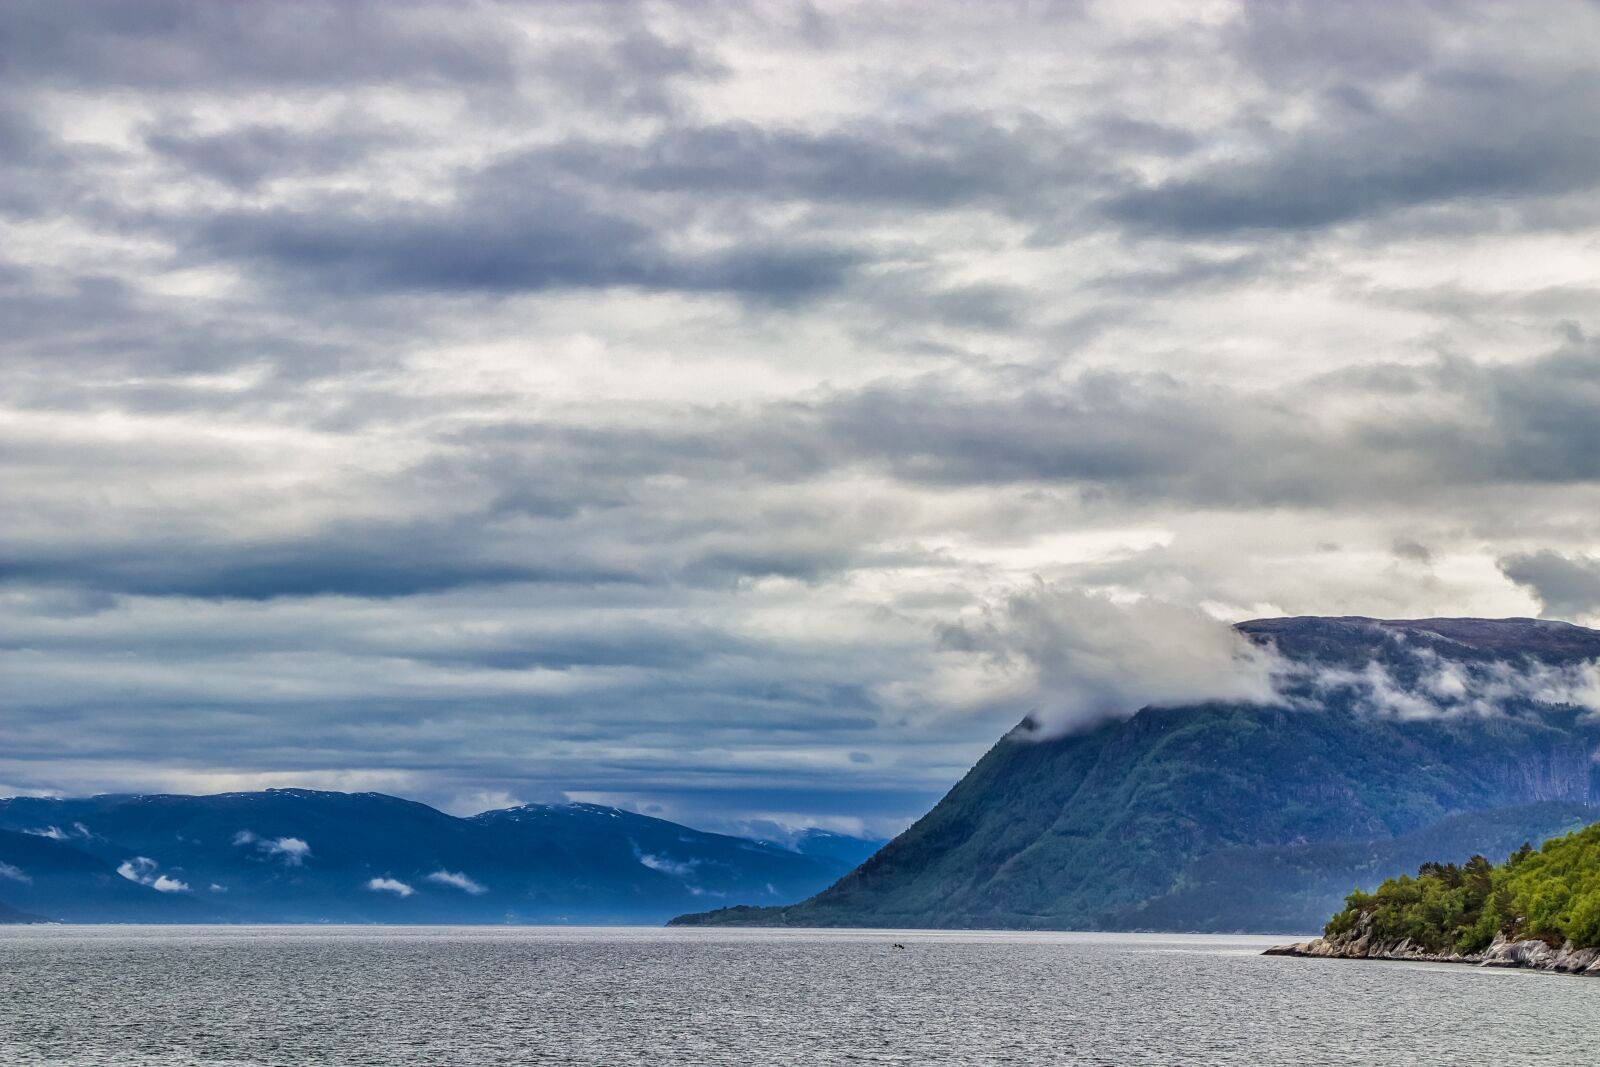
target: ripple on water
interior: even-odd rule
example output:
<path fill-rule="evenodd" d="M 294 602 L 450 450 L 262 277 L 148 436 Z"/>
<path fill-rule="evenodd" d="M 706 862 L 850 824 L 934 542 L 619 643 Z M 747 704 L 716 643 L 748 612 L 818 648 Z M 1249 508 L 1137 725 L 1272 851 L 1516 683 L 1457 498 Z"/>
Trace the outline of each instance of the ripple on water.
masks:
<path fill-rule="evenodd" d="M 1138 935 L 526 928 L 0 927 L 0 1062 L 8 1066 L 209 1067 L 487 1067 L 491 1065 L 758 1064 L 1346 1065 L 1486 1062 L 1591 1066 L 1600 1025 L 1600 982 L 1564 976 L 1434 965 L 1307 960 L 1258 955 L 1274 938 Z"/>

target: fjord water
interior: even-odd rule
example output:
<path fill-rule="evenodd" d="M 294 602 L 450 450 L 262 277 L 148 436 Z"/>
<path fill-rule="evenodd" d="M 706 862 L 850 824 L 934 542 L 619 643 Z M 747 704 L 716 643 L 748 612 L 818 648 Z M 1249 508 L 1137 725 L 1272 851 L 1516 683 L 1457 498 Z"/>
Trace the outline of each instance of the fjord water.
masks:
<path fill-rule="evenodd" d="M 618 1065 L 911 1064 L 1255 1065 L 1466 1063 L 1593 1064 L 1600 1027 L 1600 982 L 1565 976 L 1442 965 L 1306 960 L 1258 955 L 1273 937 L 784 930 L 297 927 L 32 927 L 0 928 L 0 1062 L 9 1065 L 451 1067 L 522 1064 Z"/>

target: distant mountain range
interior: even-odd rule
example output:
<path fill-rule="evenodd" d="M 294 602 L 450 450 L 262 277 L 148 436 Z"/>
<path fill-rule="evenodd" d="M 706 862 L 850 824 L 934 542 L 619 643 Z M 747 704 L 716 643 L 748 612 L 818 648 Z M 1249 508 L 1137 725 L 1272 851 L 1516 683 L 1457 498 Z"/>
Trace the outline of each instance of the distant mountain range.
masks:
<path fill-rule="evenodd" d="M 1600 818 L 1600 631 L 1539 620 L 1296 618 L 1241 623 L 1240 633 L 1276 650 L 1283 669 L 1274 703 L 1210 703 L 1151 709 L 1068 736 L 1051 736 L 1027 721 L 997 743 L 933 810 L 838 883 L 798 905 L 761 907 L 759 901 L 679 917 L 679 924 L 1004 928 L 1080 928 L 1279 932 L 1318 929 L 1355 886 L 1371 886 L 1441 855 L 1504 856 L 1525 841 L 1537 844 Z"/>
<path fill-rule="evenodd" d="M 668 821 L 595 805 L 528 805 L 459 819 L 417 802 L 380 794 L 280 789 L 209 796 L 113 795 L 68 799 L 18 797 L 0 801 L 0 921 L 155 922 L 659 923 L 687 908 L 723 900 L 791 902 L 815 893 L 868 856 L 881 844 L 814 829 L 798 835 L 789 846 L 697 831 Z"/>

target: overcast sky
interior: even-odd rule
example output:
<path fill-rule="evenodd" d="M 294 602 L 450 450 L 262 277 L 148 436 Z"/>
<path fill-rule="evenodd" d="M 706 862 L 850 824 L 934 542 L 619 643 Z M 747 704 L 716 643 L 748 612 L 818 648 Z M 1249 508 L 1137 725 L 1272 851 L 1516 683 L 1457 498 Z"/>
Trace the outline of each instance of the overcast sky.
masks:
<path fill-rule="evenodd" d="M 1145 662 L 1116 651 L 1223 621 L 1278 614 L 1539 615 L 1600 624 L 1600 12 L 1596 2 L 674 4 L 10 0 L 0 7 L 0 289 L 4 368 L 0 793 L 306 786 L 393 791 L 461 811 L 560 797 L 619 804 L 718 829 L 760 818 L 888 833 L 926 809 L 1002 731 L 1094 662 L 1114 699 L 1152 699 Z"/>

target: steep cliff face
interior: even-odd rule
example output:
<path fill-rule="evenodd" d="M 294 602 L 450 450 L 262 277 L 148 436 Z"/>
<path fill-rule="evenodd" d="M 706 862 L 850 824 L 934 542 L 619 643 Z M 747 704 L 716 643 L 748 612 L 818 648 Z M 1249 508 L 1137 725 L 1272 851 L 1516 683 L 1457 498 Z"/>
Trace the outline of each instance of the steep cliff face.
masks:
<path fill-rule="evenodd" d="M 1600 631 L 1532 620 L 1381 620 L 1304 618 L 1242 623 L 1240 632 L 1275 648 L 1287 666 L 1277 703 L 1269 706 L 1213 703 L 1145 710 L 1078 735 L 1040 739 L 1021 727 L 998 742 L 928 815 L 827 891 L 786 908 L 735 908 L 683 917 L 683 923 L 1217 930 L 1318 928 L 1349 890 L 1462 849 L 1502 856 L 1525 840 L 1539 841 L 1600 817 L 1600 719 L 1580 703 L 1599 678 Z"/>

